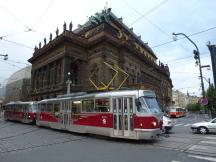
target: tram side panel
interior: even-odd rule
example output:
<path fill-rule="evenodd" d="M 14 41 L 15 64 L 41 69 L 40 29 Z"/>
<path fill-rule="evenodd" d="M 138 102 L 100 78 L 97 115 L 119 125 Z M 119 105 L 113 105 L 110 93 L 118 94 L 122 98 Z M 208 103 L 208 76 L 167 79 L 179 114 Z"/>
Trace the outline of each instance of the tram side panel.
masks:
<path fill-rule="evenodd" d="M 38 103 L 38 108 L 37 119 L 36 124 L 39 126 L 45 126 L 57 129 L 63 129 L 68 130 L 72 132 L 87 133 L 98 134 L 103 135 L 110 136 L 111 132 L 111 130 L 110 130 L 113 126 L 113 114 L 109 112 L 99 112 L 102 111 L 108 111 L 108 106 L 100 107 L 99 109 L 96 105 L 96 111 L 98 112 L 93 111 L 94 107 L 91 102 L 95 100 L 72 101 L 67 101 L 55 101 L 55 103 L 49 102 L 43 102 L 39 104 Z M 83 105 L 83 113 L 81 110 L 81 102 Z M 57 102 L 59 106 L 55 106 Z"/>
<path fill-rule="evenodd" d="M 159 118 L 160 111 L 157 103 L 155 97 L 147 97 L 146 100 L 144 96 L 141 96 L 142 102 L 140 106 L 141 109 L 146 109 L 149 113 L 137 112 L 137 106 L 135 103 L 135 101 L 138 97 L 133 94 L 125 95 L 122 94 L 114 97 L 110 95 L 104 96 L 100 95 L 100 99 L 94 96 L 86 96 L 70 98 L 70 97 L 65 98 L 61 98 L 49 99 L 39 102 L 38 106 L 37 121 L 37 125 L 45 126 L 57 129 L 62 129 L 67 130 L 72 132 L 87 133 L 97 134 L 102 135 L 119 138 L 142 139 L 153 139 L 158 135 L 160 131 L 161 123 Z M 150 109 L 154 110 L 151 113 Z M 147 100 L 150 104 L 147 104 Z M 154 107 L 148 107 L 152 105 Z"/>
<path fill-rule="evenodd" d="M 7 120 L 18 121 L 24 123 L 33 123 L 35 121 L 35 117 L 36 113 L 33 109 L 34 105 L 33 102 L 12 102 L 7 104 L 6 103 L 5 108 L 4 116 L 5 120 Z"/>

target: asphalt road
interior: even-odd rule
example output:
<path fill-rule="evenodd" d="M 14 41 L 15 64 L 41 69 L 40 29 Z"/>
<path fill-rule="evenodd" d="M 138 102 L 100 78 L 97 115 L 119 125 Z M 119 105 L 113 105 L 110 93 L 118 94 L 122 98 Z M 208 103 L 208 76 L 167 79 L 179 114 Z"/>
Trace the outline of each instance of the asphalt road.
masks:
<path fill-rule="evenodd" d="M 198 121 L 203 120 L 203 116 L 193 114 L 183 118 L 174 119 L 176 125 L 169 136 L 162 136 L 157 140 L 152 142 L 146 141 L 137 141 L 114 139 L 98 136 L 83 135 L 71 133 L 44 128 L 36 127 L 38 126 L 24 124 L 13 122 L 6 122 L 0 119 L 0 162 L 24 162 L 28 161 L 33 162 L 60 162 L 58 161 L 67 162 L 122 162 L 136 161 L 155 162 L 203 162 L 216 161 L 214 150 L 216 150 L 216 135 L 207 135 L 205 136 L 191 133 L 189 124 Z"/>

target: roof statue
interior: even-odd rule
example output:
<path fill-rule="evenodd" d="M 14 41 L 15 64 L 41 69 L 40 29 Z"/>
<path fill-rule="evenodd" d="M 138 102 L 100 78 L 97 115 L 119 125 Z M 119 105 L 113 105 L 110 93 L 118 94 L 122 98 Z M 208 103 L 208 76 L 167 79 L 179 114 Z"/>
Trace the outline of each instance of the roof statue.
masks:
<path fill-rule="evenodd" d="M 50 33 L 50 41 L 52 41 L 52 33 Z"/>
<path fill-rule="evenodd" d="M 39 42 L 39 50 L 41 47 L 41 42 Z"/>
<path fill-rule="evenodd" d="M 73 26 L 72 21 L 71 21 L 69 25 L 69 31 L 72 31 Z"/>
<path fill-rule="evenodd" d="M 46 38 L 44 36 L 44 45 L 46 45 Z"/>
<path fill-rule="evenodd" d="M 66 26 L 66 22 L 64 22 L 63 27 L 63 31 L 65 31 L 67 27 Z"/>
<path fill-rule="evenodd" d="M 57 38 L 58 37 L 59 31 L 58 27 L 57 26 L 56 33 Z"/>
<path fill-rule="evenodd" d="M 34 49 L 35 51 L 39 49 L 38 48 L 35 44 L 35 48 Z"/>
<path fill-rule="evenodd" d="M 108 10 L 102 10 L 102 12 L 100 13 L 97 12 L 94 16 L 90 16 L 89 19 L 89 20 L 92 24 L 93 25 L 95 26 L 103 22 L 105 22 L 109 23 L 110 19 L 109 14 L 110 16 L 111 8 L 106 9 Z"/>

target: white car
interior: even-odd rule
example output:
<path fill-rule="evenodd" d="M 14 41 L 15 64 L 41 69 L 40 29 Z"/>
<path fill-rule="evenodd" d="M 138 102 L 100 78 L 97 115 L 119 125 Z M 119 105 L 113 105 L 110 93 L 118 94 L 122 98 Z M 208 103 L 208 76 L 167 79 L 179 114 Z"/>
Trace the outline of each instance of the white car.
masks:
<path fill-rule="evenodd" d="M 163 117 L 163 121 L 162 130 L 164 133 L 169 133 L 169 132 L 173 127 L 174 124 L 172 120 L 168 117 L 164 115 Z"/>
<path fill-rule="evenodd" d="M 191 128 L 193 132 L 197 132 L 203 134 L 212 133 L 216 133 L 216 118 L 213 119 L 209 121 L 205 121 L 193 124 L 191 127 Z"/>

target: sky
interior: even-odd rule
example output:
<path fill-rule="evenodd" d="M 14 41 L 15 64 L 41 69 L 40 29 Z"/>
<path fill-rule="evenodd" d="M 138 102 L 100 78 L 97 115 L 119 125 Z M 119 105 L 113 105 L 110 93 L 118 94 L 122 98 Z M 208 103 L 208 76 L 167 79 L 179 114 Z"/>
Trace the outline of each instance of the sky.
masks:
<path fill-rule="evenodd" d="M 11 0 L 0 0 L 0 54 L 8 54 L 8 60 L 4 60 L 4 56 L 0 56 L 0 84 L 5 85 L 7 80 L 13 73 L 30 64 L 27 60 L 32 57 L 35 45 L 38 45 L 41 41 L 43 45 L 44 36 L 48 39 L 51 32 L 54 36 L 57 26 L 62 33 L 64 21 L 68 24 L 73 21 L 73 29 L 77 28 L 78 24 L 84 24 L 88 19 L 92 15 L 103 10 L 105 7 L 112 8 L 112 12 L 118 17 L 122 17 L 124 23 L 128 26 L 133 28 L 134 33 L 141 36 L 142 40 L 150 46 L 160 61 L 169 66 L 174 90 L 178 90 L 184 93 L 188 92 L 191 95 L 201 96 L 201 89 L 199 75 L 199 69 L 196 65 L 193 56 L 194 45 L 182 36 L 177 36 L 181 40 L 173 41 L 172 33 L 183 33 L 189 36 L 196 44 L 200 50 L 201 65 L 211 65 L 211 59 L 209 51 L 206 45 L 209 40 L 212 44 L 216 44 L 216 18 L 215 14 L 216 0 L 190 0 L 186 1 L 178 0 L 114 0 L 50 0 L 21 0 L 17 1 Z M 212 69 L 202 68 L 203 75 L 206 79 L 210 78 L 213 83 Z M 207 90 L 208 84 L 204 78 L 204 85 Z"/>

